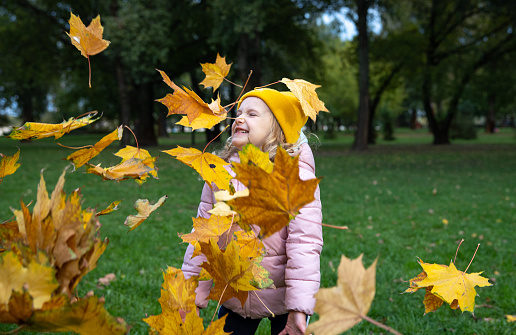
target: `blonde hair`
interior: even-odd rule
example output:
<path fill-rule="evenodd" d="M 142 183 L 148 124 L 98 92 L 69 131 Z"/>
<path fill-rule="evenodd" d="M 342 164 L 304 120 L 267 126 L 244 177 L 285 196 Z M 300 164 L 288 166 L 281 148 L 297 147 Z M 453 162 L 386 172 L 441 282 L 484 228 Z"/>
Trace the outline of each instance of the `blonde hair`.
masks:
<path fill-rule="evenodd" d="M 271 130 L 265 139 L 263 146 L 259 149 L 265 152 L 269 152 L 269 158 L 273 163 L 275 158 L 277 150 L 278 145 L 280 145 L 286 150 L 289 155 L 294 156 L 300 152 L 298 150 L 294 150 L 295 144 L 286 143 L 286 139 L 278 121 L 272 112 L 269 107 L 269 111 L 273 115 L 270 127 Z M 228 163 L 231 157 L 238 153 L 239 149 L 232 145 L 232 137 L 230 136 L 227 140 L 224 148 L 216 154 Z"/>

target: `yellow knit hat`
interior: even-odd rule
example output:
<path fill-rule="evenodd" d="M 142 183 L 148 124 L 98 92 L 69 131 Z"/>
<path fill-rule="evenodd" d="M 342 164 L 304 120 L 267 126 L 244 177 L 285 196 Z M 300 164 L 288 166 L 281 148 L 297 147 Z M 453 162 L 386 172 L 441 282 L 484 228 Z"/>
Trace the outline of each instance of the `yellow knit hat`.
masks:
<path fill-rule="evenodd" d="M 243 95 L 239 101 L 238 108 L 243 100 L 248 97 L 257 97 L 264 101 L 269 107 L 276 118 L 285 136 L 287 143 L 295 143 L 298 141 L 302 127 L 306 124 L 308 118 L 304 113 L 298 98 L 291 92 L 282 92 L 267 88 L 263 88 L 253 90 Z"/>

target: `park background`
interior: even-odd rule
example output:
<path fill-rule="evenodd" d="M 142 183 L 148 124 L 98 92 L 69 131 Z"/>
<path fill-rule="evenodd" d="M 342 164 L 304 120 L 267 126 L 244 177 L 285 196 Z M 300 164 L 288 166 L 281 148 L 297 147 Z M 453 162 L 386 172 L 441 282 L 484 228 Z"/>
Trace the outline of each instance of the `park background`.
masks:
<path fill-rule="evenodd" d="M 113 315 L 122 317 L 132 326 L 131 333 L 147 333 L 142 317 L 159 313 L 161 270 L 169 266 L 179 267 L 185 247 L 176 233 L 189 232 L 203 184 L 194 171 L 159 152 L 180 145 L 202 148 L 219 133 L 219 128 L 194 132 L 174 124 L 180 117 L 166 117 L 166 107 L 154 101 L 172 92 L 155 69 L 164 70 L 174 82 L 191 88 L 207 101 L 216 95 L 198 85 L 203 78 L 200 63 L 214 62 L 218 52 L 233 66 L 227 78 L 242 85 L 253 70 L 247 89 L 287 78 L 301 78 L 323 86 L 316 91 L 332 113 L 320 113 L 317 122 L 306 125 L 315 152 L 318 176 L 325 177 L 321 182 L 324 223 L 349 226 L 348 232 L 325 228 L 325 245 L 321 260 L 323 287 L 335 286 L 340 254 L 353 259 L 363 253 L 366 267 L 378 256 L 377 293 L 369 315 L 403 333 L 512 334 L 516 329 L 504 316 L 516 314 L 516 295 L 513 291 L 516 260 L 515 234 L 516 164 L 515 99 L 516 5 L 511 1 L 217 1 L 98 1 L 0 1 L 0 125 L 4 134 L 28 121 L 56 123 L 96 109 L 103 113 L 102 119 L 57 141 L 70 147 L 92 144 L 121 123 L 134 129 L 140 145 L 158 156 L 159 180 L 149 180 L 141 186 L 132 181 L 108 182 L 79 170 L 67 174 L 66 190 L 81 188 L 85 206 L 102 208 L 116 200 L 124 200 L 116 213 L 101 218 L 102 234 L 111 241 L 97 268 L 80 283 L 79 296 L 90 290 L 106 298 L 106 306 Z M 444 307 L 423 317 L 422 293 L 398 295 L 409 285 L 406 281 L 421 272 L 417 257 L 426 262 L 448 264 L 461 238 L 465 239 L 457 258 L 458 269 L 465 270 L 478 243 L 482 244 L 468 272 L 483 272 L 495 286 L 480 289 L 474 316 Z M 0 221 L 8 220 L 21 199 L 27 204 L 34 199 L 41 169 L 50 189 L 69 162 L 62 160 L 73 151 L 60 147 L 52 140 L 17 142 L 1 137 L 0 152 L 12 156 L 20 147 L 20 170 L 0 183 Z M 93 88 L 87 88 L 88 62 L 71 44 L 67 35 L 70 10 L 87 24 L 100 13 L 106 39 L 112 43 L 104 52 L 91 58 Z M 129 234 L 123 223 L 136 199 L 145 198 L 153 202 L 166 193 L 169 200 L 139 228 Z M 224 83 L 218 91 L 224 104 L 237 100 L 240 88 Z M 94 161 L 106 166 L 115 164 L 115 143 Z M 357 334 L 384 331 L 364 322 L 349 331 Z M 110 272 L 118 278 L 107 286 L 98 285 L 97 280 Z M 354 23 L 351 39 L 342 21 Z M 129 131 L 124 132 L 123 146 L 132 142 Z M 215 306 L 203 312 L 209 321 Z M 216 150 L 222 143 L 214 142 L 208 150 Z M 285 89 L 280 83 L 272 88 Z"/>

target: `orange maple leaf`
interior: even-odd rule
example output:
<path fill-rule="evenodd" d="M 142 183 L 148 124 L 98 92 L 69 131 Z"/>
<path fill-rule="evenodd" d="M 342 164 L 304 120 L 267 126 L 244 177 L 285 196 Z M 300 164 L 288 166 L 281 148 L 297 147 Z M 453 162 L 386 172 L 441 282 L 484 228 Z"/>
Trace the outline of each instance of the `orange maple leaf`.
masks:
<path fill-rule="evenodd" d="M 111 144 L 114 140 L 121 140 L 123 132 L 123 128 L 124 127 L 120 126 L 109 134 L 105 136 L 99 141 L 92 146 L 94 147 L 79 150 L 69 155 L 65 160 L 71 160 L 74 165 L 74 169 L 81 167 L 94 157 L 98 155 L 101 151 Z"/>
<path fill-rule="evenodd" d="M 0 184 L 5 176 L 14 174 L 17 169 L 19 168 L 20 164 L 18 162 L 20 151 L 20 149 L 18 149 L 17 153 L 12 156 L 6 156 L 0 153 L 0 157 L 2 157 L 0 163 Z"/>
<path fill-rule="evenodd" d="M 190 127 L 194 130 L 204 128 L 209 129 L 218 124 L 222 121 L 226 119 L 227 112 L 224 109 L 220 104 L 220 96 L 209 105 L 211 112 L 207 112 L 207 110 L 203 109 L 203 112 L 198 116 L 190 123 L 187 116 L 183 116 L 179 122 L 175 123 L 186 127 Z"/>
<path fill-rule="evenodd" d="M 67 121 L 64 121 L 60 124 L 52 124 L 31 122 L 27 122 L 22 126 L 18 128 L 14 127 L 11 133 L 5 137 L 17 140 L 34 139 L 39 139 L 53 136 L 57 139 L 75 129 L 91 124 L 100 118 L 92 119 L 98 112 L 94 111 L 81 118 L 71 118 Z"/>
<path fill-rule="evenodd" d="M 257 165 L 250 163 L 233 163 L 237 179 L 249 188 L 249 196 L 235 199 L 227 202 L 241 217 L 239 224 L 245 229 L 250 225 L 260 226 L 260 238 L 267 237 L 280 230 L 292 220 L 303 206 L 314 200 L 314 194 L 320 179 L 300 180 L 299 175 L 298 157 L 290 157 L 283 148 L 279 147 L 277 153 L 272 173 L 268 173 Z M 238 153 L 243 156 L 242 152 Z"/>
<path fill-rule="evenodd" d="M 122 163 L 133 158 L 142 160 L 142 163 L 148 166 L 151 170 L 147 173 L 142 174 L 138 179 L 136 179 L 137 183 L 142 184 L 145 182 L 149 174 L 156 179 L 158 179 L 157 169 L 154 163 L 157 157 L 152 157 L 149 152 L 145 149 L 134 147 L 128 145 L 124 148 L 119 150 L 115 155 L 122 158 Z"/>
<path fill-rule="evenodd" d="M 206 78 L 199 84 L 205 86 L 205 88 L 212 86 L 214 91 L 218 89 L 220 85 L 228 74 L 232 63 L 228 65 L 225 60 L 225 57 L 221 57 L 218 53 L 215 63 L 207 63 L 201 64 L 202 70 L 206 75 Z"/>
<path fill-rule="evenodd" d="M 107 168 L 100 167 L 100 164 L 95 166 L 87 163 L 88 167 L 85 173 L 91 173 L 102 177 L 106 180 L 112 180 L 119 181 L 131 178 L 140 181 L 145 180 L 141 178 L 144 178 L 153 169 L 148 166 L 155 162 L 156 158 L 147 158 L 143 160 L 136 158 L 131 158 L 131 159 L 124 161 L 118 165 Z"/>
<path fill-rule="evenodd" d="M 186 114 L 190 125 L 195 119 L 203 114 L 214 115 L 212 108 L 219 110 L 215 105 L 211 107 L 206 103 L 193 91 L 185 87 L 182 89 L 171 81 L 164 71 L 157 70 L 162 76 L 165 83 L 174 90 L 173 94 L 167 94 L 164 98 L 155 100 L 163 104 L 168 108 L 168 112 L 167 116 L 174 114 Z"/>
<path fill-rule="evenodd" d="M 67 34 L 70 38 L 73 45 L 80 51 L 82 55 L 88 59 L 89 71 L 89 86 L 91 89 L 91 68 L 89 56 L 95 55 L 105 50 L 109 46 L 110 42 L 103 39 L 103 28 L 100 22 L 100 15 L 93 19 L 88 27 L 85 26 L 80 18 L 72 13 L 69 21 L 70 27 L 70 32 Z"/>
<path fill-rule="evenodd" d="M 280 81 L 285 84 L 289 89 L 299 100 L 301 104 L 304 114 L 309 117 L 315 122 L 317 115 L 319 111 L 330 112 L 325 106 L 323 102 L 319 99 L 315 90 L 317 88 L 321 85 L 315 85 L 311 83 L 301 79 L 296 79 L 292 80 L 287 78 L 284 78 Z"/>
<path fill-rule="evenodd" d="M 211 276 L 214 282 L 214 286 L 212 289 L 208 298 L 218 301 L 221 304 L 233 297 L 239 299 L 243 308 L 249 291 L 258 289 L 250 284 L 254 277 L 253 274 L 254 263 L 253 259 L 240 255 L 240 249 L 235 241 L 231 241 L 227 246 L 225 250 L 220 250 L 215 239 L 211 238 L 209 243 L 200 242 L 202 253 L 206 256 L 207 261 L 201 265 Z"/>
<path fill-rule="evenodd" d="M 114 211 L 118 210 L 118 206 L 121 202 L 120 200 L 112 202 L 107 208 L 106 208 L 100 211 L 95 214 L 97 216 L 106 215 Z"/>
<path fill-rule="evenodd" d="M 192 233 L 179 235 L 183 241 L 192 244 L 195 248 L 194 253 L 192 257 L 196 256 L 201 253 L 199 242 L 203 242 L 207 243 L 213 237 L 217 242 L 220 236 L 231 228 L 232 222 L 231 218 L 225 216 L 221 216 L 213 215 L 208 219 L 201 217 L 196 218 L 192 218 L 194 231 Z"/>
<path fill-rule="evenodd" d="M 138 227 L 144 221 L 148 218 L 151 213 L 155 211 L 158 207 L 162 206 L 168 197 L 164 195 L 153 205 L 151 205 L 148 199 L 139 199 L 136 201 L 134 206 L 138 213 L 137 215 L 129 215 L 124 223 L 127 226 L 131 229 L 128 231 L 131 231 Z"/>
<path fill-rule="evenodd" d="M 211 187 L 212 181 L 220 190 L 229 189 L 229 183 L 232 177 L 224 167 L 230 165 L 219 157 L 210 153 L 204 153 L 194 148 L 187 149 L 179 146 L 177 148 L 163 151 L 162 152 L 169 154 L 187 165 L 195 169 L 201 176 Z"/>

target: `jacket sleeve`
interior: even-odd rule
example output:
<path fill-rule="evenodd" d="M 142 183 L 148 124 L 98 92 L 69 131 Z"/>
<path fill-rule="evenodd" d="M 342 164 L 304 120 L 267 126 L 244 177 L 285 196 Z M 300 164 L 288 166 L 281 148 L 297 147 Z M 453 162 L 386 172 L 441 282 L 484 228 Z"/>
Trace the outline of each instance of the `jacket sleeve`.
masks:
<path fill-rule="evenodd" d="M 199 275 L 201 269 L 200 265 L 206 261 L 206 257 L 202 254 L 193 258 L 192 257 L 194 251 L 194 247 L 192 244 L 188 244 L 181 269 L 186 279 L 190 278 L 190 277 Z M 212 191 L 209 186 L 205 184 L 202 192 L 201 199 L 198 209 L 197 217 L 209 218 L 211 214 L 207 211 L 212 209 L 214 201 L 214 196 Z M 197 289 L 196 290 L 196 305 L 200 308 L 207 308 L 208 300 L 207 298 L 210 292 L 212 285 L 212 280 L 209 281 L 200 281 Z"/>
<path fill-rule="evenodd" d="M 315 200 L 302 208 L 297 216 L 289 223 L 288 230 L 289 234 L 286 241 L 287 265 L 285 271 L 285 280 L 287 287 L 285 299 L 286 310 L 299 311 L 311 316 L 314 312 L 315 302 L 314 294 L 318 292 L 320 285 L 320 256 L 323 244 L 322 229 L 322 207 L 320 199 L 320 190 L 317 186 L 314 196 Z M 306 169 L 300 169 L 300 178 L 304 180 L 316 178 L 314 173 Z"/>

